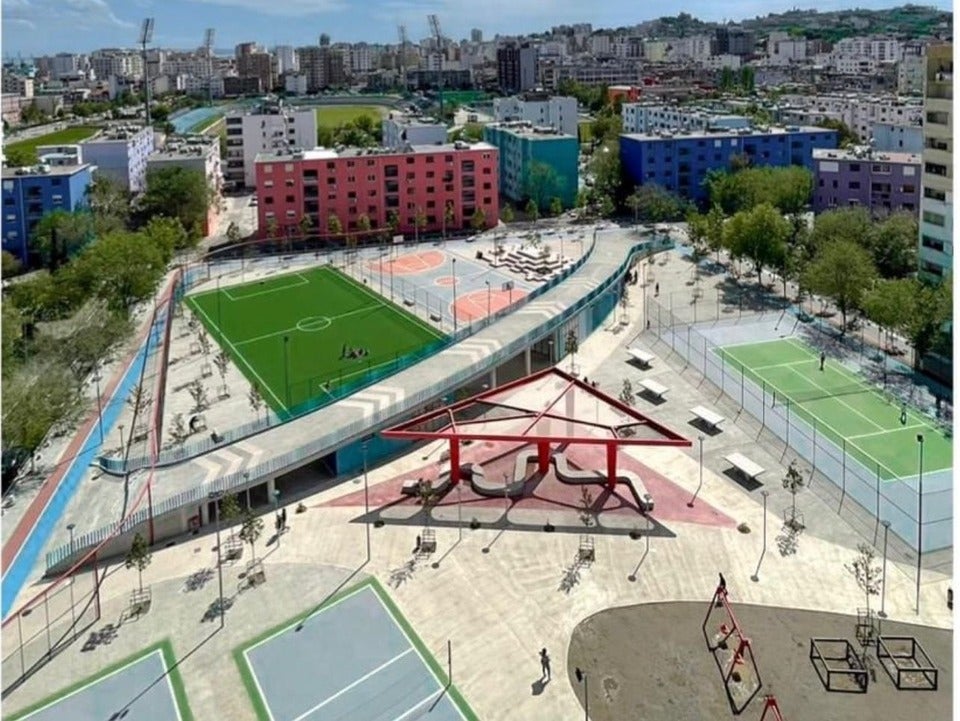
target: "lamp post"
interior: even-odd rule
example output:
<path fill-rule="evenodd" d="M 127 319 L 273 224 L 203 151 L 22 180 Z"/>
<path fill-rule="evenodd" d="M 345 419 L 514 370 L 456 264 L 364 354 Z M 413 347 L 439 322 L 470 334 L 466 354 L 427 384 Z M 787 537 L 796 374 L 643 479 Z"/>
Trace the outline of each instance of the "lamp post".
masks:
<path fill-rule="evenodd" d="M 100 444 L 102 447 L 104 440 L 102 414 L 101 392 L 99 383 L 101 368 L 98 362 L 95 368 L 94 376 L 97 398 L 98 422 Z"/>
<path fill-rule="evenodd" d="M 698 435 L 699 449 L 699 481 L 698 486 L 692 498 L 688 503 L 688 507 L 693 508 L 696 499 L 702 487 L 703 481 L 703 446 L 704 436 L 702 435 Z"/>
<path fill-rule="evenodd" d="M 366 541 L 367 547 L 367 561 L 371 556 L 371 543 L 369 517 L 368 475 L 367 455 L 368 441 L 362 440 L 363 462 L 364 496 L 365 512 Z"/>
<path fill-rule="evenodd" d="M 289 336 L 284 334 L 283 341 L 284 364 L 285 378 L 285 399 L 289 407 L 290 401 L 289 367 L 288 349 Z"/>
<path fill-rule="evenodd" d="M 492 320 L 491 315 L 491 285 L 489 280 L 485 281 L 487 288 L 487 321 L 488 325 Z"/>
<path fill-rule="evenodd" d="M 275 510 L 277 530 L 277 538 L 278 548 L 280 547 L 283 528 L 281 520 L 279 507 L 281 491 L 275 488 L 273 494 L 275 506 Z"/>
<path fill-rule="evenodd" d="M 456 271 L 456 257 L 451 259 L 453 282 L 453 310 L 454 332 L 457 333 L 457 291 L 456 284 L 457 286 Z"/>
<path fill-rule="evenodd" d="M 120 436 L 120 441 L 121 461 L 125 460 L 124 445 L 124 439 L 123 434 L 124 424 L 118 424 Z"/>
<path fill-rule="evenodd" d="M 71 574 L 70 581 L 70 591 L 71 613 L 74 625 L 75 624 L 74 593 L 73 586 L 75 578 L 75 574 Z M 74 545 L 74 535 L 75 523 L 68 523 L 67 528 L 70 535 L 70 547 L 71 564 L 73 563 Z"/>
<path fill-rule="evenodd" d="M 216 524 L 217 556 L 218 579 L 220 627 L 223 628 L 224 624 L 224 606 L 223 587 L 222 564 L 219 507 L 219 502 L 223 495 L 223 491 L 217 491 L 208 493 L 208 497 L 214 504 Z"/>
<path fill-rule="evenodd" d="M 584 686 L 584 707 L 585 713 L 584 717 L 585 721 L 589 721 L 589 706 L 588 683 L 588 678 L 586 672 L 577 667 L 575 669 L 575 673 L 578 683 L 582 682 Z"/>
<path fill-rule="evenodd" d="M 918 511 L 917 528 L 918 532 L 917 551 L 916 586 L 916 613 L 919 614 L 920 602 L 920 590 L 922 555 L 922 521 L 923 499 L 923 458 L 924 438 L 923 434 L 918 433 L 916 437 L 919 448 L 918 455 Z"/>
<path fill-rule="evenodd" d="M 763 498 L 763 544 L 760 559 L 755 573 L 751 578 L 752 581 L 757 582 L 759 581 L 759 572 L 765 553 L 767 545 L 767 499 L 769 495 L 769 491 L 763 490 L 761 494 Z"/>
<path fill-rule="evenodd" d="M 223 275 L 218 275 L 216 284 L 217 298 L 217 325 L 218 329 L 222 334 L 222 315 L 220 285 L 220 283 Z"/>
<path fill-rule="evenodd" d="M 881 586 L 881 608 L 879 612 L 879 618 L 886 618 L 885 607 L 886 574 L 887 560 L 887 547 L 888 533 L 890 526 L 890 520 L 885 520 L 880 523 L 884 528 L 883 551 L 882 581 Z"/>

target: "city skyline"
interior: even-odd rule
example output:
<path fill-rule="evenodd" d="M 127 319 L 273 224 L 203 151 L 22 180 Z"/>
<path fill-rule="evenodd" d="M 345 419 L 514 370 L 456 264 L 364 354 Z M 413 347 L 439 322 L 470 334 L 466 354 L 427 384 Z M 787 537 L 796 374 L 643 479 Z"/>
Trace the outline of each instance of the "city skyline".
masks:
<path fill-rule="evenodd" d="M 582 5 L 572 0 L 556 0 L 547 12 L 540 0 L 489 0 L 481 5 L 435 0 L 373 0 L 362 5 L 362 13 L 345 0 L 296 1 L 263 5 L 257 0 L 172 0 L 162 3 L 146 0 L 122 4 L 113 0 L 70 0 L 65 4 L 50 0 L 7 0 L 2 5 L 4 59 L 69 52 L 88 52 L 103 47 L 135 47 L 140 21 L 147 16 L 157 19 L 152 47 L 191 49 L 201 46 L 204 28 L 213 26 L 217 32 L 217 48 L 227 48 L 248 40 L 270 47 L 277 45 L 315 45 L 320 34 L 327 33 L 334 42 L 396 43 L 396 24 L 405 23 L 411 41 L 416 42 L 430 35 L 426 15 L 438 14 L 445 35 L 456 40 L 469 37 L 471 28 L 482 28 L 485 37 L 539 33 L 559 24 L 588 23 L 599 29 L 633 25 L 663 16 L 663 12 L 645 11 L 624 0 L 611 0 L 588 17 Z M 706 22 L 739 21 L 793 9 L 815 9 L 821 12 L 855 8 L 869 10 L 886 9 L 903 5 L 902 0 L 865 0 L 855 3 L 826 0 L 822 2 L 798 4 L 790 0 L 770 2 L 754 0 L 738 3 L 737 17 L 730 16 L 729 6 L 707 0 L 692 0 L 672 9 L 672 13 L 686 12 Z M 949 11 L 952 4 L 938 0 L 930 6 Z"/>

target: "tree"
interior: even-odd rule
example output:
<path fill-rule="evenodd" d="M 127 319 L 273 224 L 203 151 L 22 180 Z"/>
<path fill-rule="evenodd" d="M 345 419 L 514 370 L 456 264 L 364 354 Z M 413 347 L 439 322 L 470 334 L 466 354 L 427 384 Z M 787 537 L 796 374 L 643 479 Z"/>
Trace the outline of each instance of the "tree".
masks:
<path fill-rule="evenodd" d="M 914 303 L 914 295 L 917 290 L 910 279 L 898 279 L 896 280 L 878 280 L 863 296 L 862 306 L 867 318 L 876 323 L 882 333 L 905 327 L 909 322 Z M 883 354 L 885 371 L 886 365 L 886 354 Z"/>
<path fill-rule="evenodd" d="M 152 218 L 142 230 L 143 235 L 157 247 L 166 263 L 173 255 L 175 251 L 190 247 L 190 240 L 187 232 L 183 227 L 179 219 L 160 216 Z"/>
<path fill-rule="evenodd" d="M 448 201 L 444 207 L 444 214 L 443 237 L 446 238 L 446 234 L 448 230 L 453 224 L 455 221 L 456 215 L 455 208 L 452 202 Z M 479 207 L 477 210 L 481 210 Z"/>
<path fill-rule="evenodd" d="M 809 254 L 812 259 L 824 246 L 833 241 L 844 241 L 857 244 L 865 248 L 869 248 L 870 244 L 868 239 L 873 232 L 873 224 L 869 213 L 864 207 L 851 207 L 827 211 L 816 216 L 809 240 Z"/>
<path fill-rule="evenodd" d="M 342 233 L 343 229 L 341 221 L 335 213 L 331 213 L 328 217 L 327 222 L 327 232 L 331 235 L 339 235 Z"/>
<path fill-rule="evenodd" d="M 586 216 L 588 208 L 591 202 L 591 193 L 589 189 L 583 188 L 578 191 L 576 198 L 576 206 L 578 210 L 578 214 L 577 215 L 578 219 L 582 219 Z"/>
<path fill-rule="evenodd" d="M 515 217 L 512 205 L 508 203 L 502 207 L 500 215 L 501 215 L 501 220 L 505 223 L 512 223 Z"/>
<path fill-rule="evenodd" d="M 160 249 L 142 233 L 116 232 L 103 237 L 72 264 L 92 285 L 93 293 L 104 301 L 111 310 L 127 315 L 134 304 L 151 296 L 166 266 L 166 261 Z"/>
<path fill-rule="evenodd" d="M 426 227 L 427 219 L 426 214 L 422 207 L 417 207 L 414 220 L 415 222 L 415 240 L 418 244 L 420 232 Z"/>
<path fill-rule="evenodd" d="M 302 239 L 307 239 L 313 226 L 313 222 L 310 216 L 305 213 L 301 218 L 299 224 L 299 228 L 301 235 Z"/>
<path fill-rule="evenodd" d="M 229 391 L 225 379 L 230 360 L 229 356 L 221 349 L 214 358 L 214 364 L 217 369 L 221 379 L 222 387 L 221 397 L 225 397 L 229 396 Z"/>
<path fill-rule="evenodd" d="M 362 233 L 367 234 L 371 230 L 372 226 L 372 222 L 368 214 L 361 214 L 358 219 L 357 224 L 358 228 Z"/>
<path fill-rule="evenodd" d="M 96 174 L 86 191 L 87 202 L 93 215 L 95 233 L 100 236 L 110 232 L 125 229 L 130 221 L 131 207 L 130 195 L 123 186 L 109 177 L 101 174 Z"/>
<path fill-rule="evenodd" d="M 198 413 L 207 408 L 209 404 L 206 391 L 201 378 L 196 378 L 188 384 L 187 388 L 190 395 L 193 400 L 193 412 Z"/>
<path fill-rule="evenodd" d="M 525 213 L 528 219 L 535 222 L 539 219 L 539 209 L 536 202 L 531 198 L 527 203 L 525 207 Z"/>
<path fill-rule="evenodd" d="M 861 542 L 857 547 L 857 554 L 852 562 L 844 567 L 853 575 L 858 586 L 865 595 L 865 604 L 868 617 L 870 613 L 870 596 L 879 594 L 881 575 L 881 567 L 875 564 L 875 552 L 872 546 Z"/>
<path fill-rule="evenodd" d="M 4 149 L 5 163 L 8 167 L 25 167 L 37 164 L 38 160 L 35 149 L 26 145 L 18 145 L 14 144 Z"/>
<path fill-rule="evenodd" d="M 797 493 L 802 489 L 805 484 L 805 480 L 797 465 L 797 460 L 795 459 L 789 464 L 782 482 L 783 488 L 789 491 L 792 497 L 791 517 L 787 524 L 792 530 L 800 530 L 804 525 L 797 520 L 796 499 Z"/>
<path fill-rule="evenodd" d="M 251 545 L 251 551 L 252 559 L 255 560 L 255 544 L 261 535 L 263 530 L 263 522 L 261 518 L 253 513 L 249 508 L 243 514 L 241 528 L 239 534 L 240 540 Z"/>
<path fill-rule="evenodd" d="M 204 226 L 210 204 L 211 193 L 206 177 L 202 171 L 176 166 L 151 169 L 146 174 L 146 190 L 138 204 L 139 214 L 144 218 L 163 216 L 180 219 L 181 226 L 191 232 L 196 228 Z"/>
<path fill-rule="evenodd" d="M 473 230 L 480 233 L 486 226 L 486 214 L 482 208 L 477 207 L 471 217 L 470 223 Z"/>
<path fill-rule="evenodd" d="M 536 205 L 538 211 L 547 207 L 550 199 L 558 193 L 562 184 L 561 179 L 555 168 L 545 163 L 538 161 L 533 161 L 528 164 L 523 181 L 523 191 L 525 196 Z"/>
<path fill-rule="evenodd" d="M 873 226 L 873 231 L 868 237 L 869 247 L 876 269 L 882 278 L 904 278 L 916 271 L 917 263 L 917 249 L 918 227 L 916 216 L 907 212 L 899 212 L 891 215 L 881 223 Z"/>
<path fill-rule="evenodd" d="M 400 226 L 400 219 L 398 211 L 394 209 L 387 212 L 387 224 L 390 230 L 391 234 L 395 235 L 398 233 Z"/>
<path fill-rule="evenodd" d="M 72 211 L 55 210 L 43 215 L 38 222 L 33 234 L 31 245 L 40 256 L 42 263 L 54 272 L 76 254 L 94 238 L 93 216 L 85 210 Z"/>
<path fill-rule="evenodd" d="M 912 301 L 908 307 L 907 320 L 903 328 L 910 339 L 914 349 L 914 368 L 919 369 L 922 358 L 933 348 L 943 331 L 944 323 L 951 317 L 952 305 L 952 284 L 948 279 L 936 287 L 914 279 L 910 279 L 913 290 L 911 297 Z"/>
<path fill-rule="evenodd" d="M 174 415 L 170 432 L 171 439 L 174 445 L 178 446 L 183 444 L 189 435 L 186 425 L 184 421 L 183 414 L 178 412 Z"/>
<path fill-rule="evenodd" d="M 270 217 L 267 221 L 266 225 L 266 229 L 267 237 L 272 240 L 277 238 L 279 229 L 279 226 L 277 221 L 274 217 Z"/>
<path fill-rule="evenodd" d="M 68 424 L 74 420 L 82 407 L 66 369 L 59 365 L 45 364 L 42 372 L 31 378 L 18 378 L 14 381 L 4 383 L 2 417 L 4 447 L 24 447 L 32 453 L 41 443 L 52 426 L 57 423 Z"/>
<path fill-rule="evenodd" d="M 202 326 L 198 328 L 197 335 L 197 339 L 201 349 L 202 354 L 205 356 L 209 355 L 212 346 L 210 340 L 209 336 L 205 329 Z"/>
<path fill-rule="evenodd" d="M 576 354 L 578 350 L 578 337 L 575 329 L 570 328 L 566 334 L 565 343 L 565 353 L 571 356 L 570 367 L 570 372 L 574 373 L 575 366 L 574 362 Z"/>
<path fill-rule="evenodd" d="M 861 141 L 859 137 L 843 120 L 826 118 L 815 124 L 819 127 L 838 131 L 838 143 L 839 147 L 843 148 L 858 144 Z"/>
<path fill-rule="evenodd" d="M 735 258 L 746 257 L 752 261 L 758 276 L 758 284 L 762 283 L 762 273 L 764 266 L 780 264 L 786 251 L 785 243 L 790 231 L 789 224 L 773 206 L 765 203 L 752 209 L 738 212 L 724 226 L 725 243 Z"/>
<path fill-rule="evenodd" d="M 558 196 L 554 196 L 550 201 L 549 210 L 551 216 L 558 217 L 563 214 L 564 208 L 562 199 Z"/>
<path fill-rule="evenodd" d="M 689 206 L 685 200 L 670 192 L 662 186 L 652 183 L 647 183 L 636 187 L 633 194 L 627 198 L 627 204 L 634 210 L 636 222 L 642 221 L 653 223 L 674 221 L 682 219 Z"/>
<path fill-rule="evenodd" d="M 258 384 L 255 382 L 250 385 L 250 389 L 248 393 L 248 401 L 252 410 L 254 411 L 258 420 L 259 420 L 259 415 L 260 409 L 264 406 L 264 402 Z"/>
<path fill-rule="evenodd" d="M 604 197 L 613 207 L 611 212 L 624 205 L 626 196 L 629 191 L 628 187 L 624 180 L 620 157 L 618 140 L 611 140 L 602 144 L 597 150 L 590 162 L 590 170 L 594 180 L 595 197 L 599 198 L 602 204 Z"/>
<path fill-rule="evenodd" d="M 131 546 L 125 558 L 125 568 L 129 570 L 135 568 L 138 572 L 139 586 L 139 590 L 142 594 L 143 589 L 142 578 L 142 573 L 149 565 L 152 559 L 152 555 L 149 550 L 149 546 L 143 535 L 137 532 L 134 536 Z"/>
<path fill-rule="evenodd" d="M 229 526 L 242 516 L 242 509 L 237 494 L 228 493 L 223 496 L 220 502 L 220 520 Z"/>
<path fill-rule="evenodd" d="M 142 414 L 152 404 L 153 399 L 148 396 L 142 384 L 136 384 L 126 400 L 127 404 L 131 409 L 132 414 L 135 420 L 139 421 Z"/>
<path fill-rule="evenodd" d="M 5 279 L 19 274 L 22 266 L 19 260 L 8 251 L 2 251 L 0 254 L 0 277 Z"/>
<path fill-rule="evenodd" d="M 601 217 L 608 217 L 614 213 L 616 209 L 615 203 L 607 194 L 600 197 L 598 212 Z"/>
<path fill-rule="evenodd" d="M 230 243 L 235 243 L 239 241 L 241 237 L 241 231 L 239 227 L 235 222 L 231 221 L 228 226 L 225 232 L 225 236 Z"/>
<path fill-rule="evenodd" d="M 805 273 L 808 287 L 817 294 L 831 298 L 841 311 L 843 327 L 841 333 L 845 333 L 847 326 L 847 315 L 851 309 L 859 308 L 864 293 L 871 286 L 876 275 L 869 253 L 859 245 L 847 240 L 829 242 L 808 267 Z"/>
<path fill-rule="evenodd" d="M 705 216 L 704 231 L 707 244 L 709 248 L 717 253 L 717 262 L 720 263 L 720 252 L 723 247 L 724 241 L 724 235 L 725 217 L 722 209 L 717 205 L 713 205 Z"/>

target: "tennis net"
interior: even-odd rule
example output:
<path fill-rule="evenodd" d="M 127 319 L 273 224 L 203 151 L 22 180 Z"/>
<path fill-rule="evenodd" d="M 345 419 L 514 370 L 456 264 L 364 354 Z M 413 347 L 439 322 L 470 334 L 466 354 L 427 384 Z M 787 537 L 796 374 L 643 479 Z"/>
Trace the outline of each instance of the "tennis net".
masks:
<path fill-rule="evenodd" d="M 894 403 L 896 399 L 878 388 L 873 388 L 862 384 L 847 384 L 830 388 L 792 391 L 788 392 L 772 387 L 773 405 L 780 403 L 804 403 L 826 398 L 832 398 L 867 393 L 873 393 L 881 397 L 889 403 Z"/>

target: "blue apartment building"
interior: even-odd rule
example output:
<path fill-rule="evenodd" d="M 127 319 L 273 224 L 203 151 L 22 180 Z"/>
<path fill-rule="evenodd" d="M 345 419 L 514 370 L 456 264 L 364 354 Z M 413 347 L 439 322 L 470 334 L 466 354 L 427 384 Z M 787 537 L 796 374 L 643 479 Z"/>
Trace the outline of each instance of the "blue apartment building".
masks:
<path fill-rule="evenodd" d="M 541 200 L 541 210 L 548 208 L 553 197 L 559 197 L 565 209 L 574 207 L 578 190 L 578 172 L 579 142 L 575 136 L 561 133 L 551 127 L 536 127 L 526 120 L 491 124 L 484 127 L 484 141 L 499 148 L 499 185 L 502 196 L 519 203 L 529 199 L 528 177 L 533 163 L 542 163 L 554 171 L 555 186 L 546 190 Z"/>
<path fill-rule="evenodd" d="M 44 165 L 22 168 L 2 168 L 2 197 L 3 207 L 2 230 L 2 250 L 9 252 L 25 266 L 37 265 L 38 259 L 29 244 L 35 227 L 44 214 L 57 210 L 73 211 L 86 205 L 86 192 L 93 179 L 94 165 L 84 164 L 80 165 Z"/>
<path fill-rule="evenodd" d="M 787 126 L 764 129 L 741 129 L 716 131 L 661 131 L 649 134 L 622 134 L 619 139 L 622 168 L 634 186 L 653 183 L 701 204 L 709 198 L 703 182 L 709 172 L 715 170 L 730 170 L 732 160 L 738 156 L 747 158 L 751 166 L 781 166 L 799 165 L 814 171 L 813 149 L 837 149 L 839 135 L 836 131 L 810 127 Z"/>

